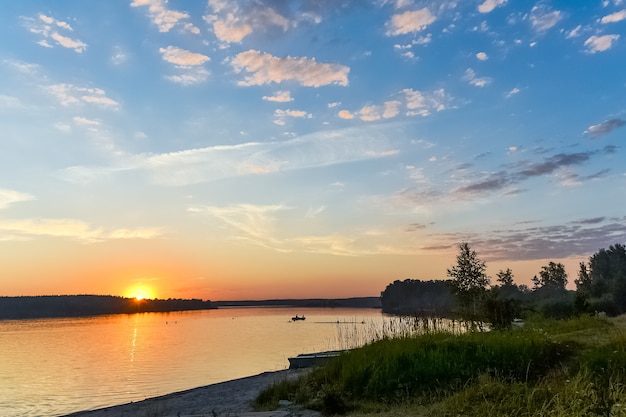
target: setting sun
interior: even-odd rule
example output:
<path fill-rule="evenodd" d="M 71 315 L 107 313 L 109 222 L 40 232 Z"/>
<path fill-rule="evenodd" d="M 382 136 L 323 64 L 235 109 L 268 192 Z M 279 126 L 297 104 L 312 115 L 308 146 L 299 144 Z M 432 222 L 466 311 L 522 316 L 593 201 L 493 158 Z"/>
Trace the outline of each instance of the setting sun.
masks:
<path fill-rule="evenodd" d="M 129 298 L 134 298 L 138 301 L 145 299 L 152 299 L 156 298 L 156 292 L 151 288 L 146 286 L 140 285 L 142 286 L 136 286 L 131 288 L 126 292 L 125 296 Z"/>

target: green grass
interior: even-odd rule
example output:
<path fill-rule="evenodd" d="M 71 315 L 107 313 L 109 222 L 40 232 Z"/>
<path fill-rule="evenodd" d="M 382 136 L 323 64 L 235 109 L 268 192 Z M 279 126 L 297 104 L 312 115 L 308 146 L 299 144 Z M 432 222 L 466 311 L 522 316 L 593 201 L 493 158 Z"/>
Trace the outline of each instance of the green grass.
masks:
<path fill-rule="evenodd" d="M 454 335 L 443 332 L 432 332 L 415 336 L 387 337 L 345 354 L 296 381 L 281 383 L 263 392 L 257 401 L 258 409 L 274 409 L 280 399 L 289 399 L 307 407 L 322 411 L 326 415 L 341 414 L 389 416 L 396 415 L 473 416 L 626 416 L 626 336 L 622 329 L 624 321 L 613 321 L 591 317 L 582 317 L 565 321 L 531 320 L 524 328 L 507 331 L 475 332 Z"/>

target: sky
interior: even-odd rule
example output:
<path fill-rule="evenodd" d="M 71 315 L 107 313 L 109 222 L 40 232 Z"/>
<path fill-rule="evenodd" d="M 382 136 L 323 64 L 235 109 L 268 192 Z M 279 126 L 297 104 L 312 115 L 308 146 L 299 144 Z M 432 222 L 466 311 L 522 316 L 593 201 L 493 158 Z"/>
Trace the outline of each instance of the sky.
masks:
<path fill-rule="evenodd" d="M 0 1 L 0 285 L 0 295 L 97 294 L 221 300 L 286 298 L 376 296 L 395 279 L 446 279 L 446 270 L 456 262 L 459 242 L 469 242 L 494 278 L 498 270 L 511 268 L 517 284 L 527 284 L 550 261 L 564 263 L 573 289 L 579 263 L 600 249 L 626 242 L 626 0 L 552 1 L 463 0 L 224 0 L 190 1 L 176 0 L 46 1 Z"/>

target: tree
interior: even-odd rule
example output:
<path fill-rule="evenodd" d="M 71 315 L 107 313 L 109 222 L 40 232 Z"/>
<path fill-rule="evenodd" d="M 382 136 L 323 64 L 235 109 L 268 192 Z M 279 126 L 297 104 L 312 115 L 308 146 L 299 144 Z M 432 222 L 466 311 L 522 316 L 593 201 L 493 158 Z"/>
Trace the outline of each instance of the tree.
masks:
<path fill-rule="evenodd" d="M 577 288 L 577 292 L 586 296 L 589 296 L 591 291 L 591 282 L 592 284 L 591 277 L 589 271 L 585 262 L 580 262 L 580 267 L 578 277 L 575 282 Z"/>
<path fill-rule="evenodd" d="M 615 244 L 606 249 L 602 249 L 590 257 L 588 267 L 588 272 L 587 281 L 584 282 L 588 287 L 582 286 L 581 289 L 588 289 L 589 292 L 590 302 L 594 308 L 608 313 L 613 315 L 617 315 L 626 312 L 626 247 L 621 244 Z"/>
<path fill-rule="evenodd" d="M 539 279 L 536 275 L 533 277 L 534 291 L 541 290 L 544 292 L 554 293 L 565 292 L 565 288 L 568 281 L 568 277 L 563 264 L 559 263 L 557 264 L 551 261 L 547 266 L 542 266 L 542 269 L 539 273 Z"/>
<path fill-rule="evenodd" d="M 497 274 L 497 282 L 498 282 L 503 286 L 513 286 L 514 284 L 513 278 L 513 274 L 510 268 L 506 268 L 508 269 L 506 271 L 500 270 Z"/>
<path fill-rule="evenodd" d="M 381 301 L 383 312 L 389 313 L 408 314 L 420 314 L 443 315 L 451 312 L 455 306 L 455 299 L 449 281 L 434 280 L 428 281 L 423 281 L 411 279 L 407 279 L 403 281 L 397 280 L 387 286 L 381 294 Z"/>
<path fill-rule="evenodd" d="M 486 274 L 486 264 L 478 258 L 477 253 L 471 249 L 468 243 L 464 242 L 459 244 L 459 253 L 457 257 L 457 264 L 447 270 L 447 274 L 452 280 L 452 285 L 464 314 L 469 316 L 468 318 L 473 319 L 477 318 L 480 303 L 484 297 L 491 280 Z"/>

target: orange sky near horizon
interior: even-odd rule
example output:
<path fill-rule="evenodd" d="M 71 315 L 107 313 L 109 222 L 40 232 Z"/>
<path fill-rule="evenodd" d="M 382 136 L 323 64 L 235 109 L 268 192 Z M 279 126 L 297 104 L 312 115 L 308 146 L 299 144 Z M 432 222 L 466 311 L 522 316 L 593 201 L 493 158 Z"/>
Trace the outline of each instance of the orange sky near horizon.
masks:
<path fill-rule="evenodd" d="M 20 252 L 19 243 L 3 249 L 3 276 L 21 278 L 5 280 L 2 286 L 3 296 L 34 295 L 86 294 L 115 295 L 133 297 L 140 293 L 149 298 L 198 298 L 216 301 L 225 300 L 291 298 L 340 298 L 364 296 L 378 296 L 390 282 L 409 278 L 425 280 L 434 279 L 446 279 L 446 269 L 455 263 L 456 251 L 437 256 L 373 255 L 354 257 L 339 257 L 331 255 L 299 253 L 279 253 L 263 248 L 248 249 L 244 256 L 225 245 L 201 249 L 197 247 L 186 250 L 174 242 L 167 244 L 161 241 L 157 244 L 147 242 L 137 243 L 110 243 L 53 245 L 41 244 L 39 250 L 35 252 L 37 268 Z M 512 268 L 517 283 L 531 286 L 531 279 L 549 260 L 488 263 L 488 272 L 495 282 L 495 275 L 499 269 Z M 580 258 L 564 260 L 572 288 Z M 201 252 L 207 254 L 199 262 Z"/>

